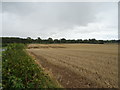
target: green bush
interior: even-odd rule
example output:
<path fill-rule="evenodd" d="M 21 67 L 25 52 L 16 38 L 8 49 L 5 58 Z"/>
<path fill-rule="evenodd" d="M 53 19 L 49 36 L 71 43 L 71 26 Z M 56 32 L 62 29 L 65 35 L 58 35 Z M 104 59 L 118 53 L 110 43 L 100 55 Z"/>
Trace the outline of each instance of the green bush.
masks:
<path fill-rule="evenodd" d="M 42 69 L 36 64 L 35 63 L 33 59 L 26 53 L 24 47 L 25 49 L 25 45 L 23 44 L 10 44 L 10 46 L 9 44 L 4 52 L 3 51 L 2 58 L 2 84 L 3 88 L 56 88 L 58 87 L 56 83 L 55 83 L 45 74 L 44 73 Z"/>

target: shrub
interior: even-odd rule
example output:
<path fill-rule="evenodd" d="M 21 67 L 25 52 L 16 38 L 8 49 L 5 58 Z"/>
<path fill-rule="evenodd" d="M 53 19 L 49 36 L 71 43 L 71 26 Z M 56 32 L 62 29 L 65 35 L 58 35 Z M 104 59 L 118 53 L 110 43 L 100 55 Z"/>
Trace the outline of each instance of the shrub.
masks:
<path fill-rule="evenodd" d="M 2 84 L 3 88 L 55 88 L 57 87 L 56 83 L 55 83 L 45 74 L 44 73 L 42 69 L 36 64 L 35 63 L 33 59 L 26 53 L 24 47 L 25 49 L 25 45 L 23 44 L 12 44 L 8 45 L 6 50 L 3 52 L 2 57 Z"/>

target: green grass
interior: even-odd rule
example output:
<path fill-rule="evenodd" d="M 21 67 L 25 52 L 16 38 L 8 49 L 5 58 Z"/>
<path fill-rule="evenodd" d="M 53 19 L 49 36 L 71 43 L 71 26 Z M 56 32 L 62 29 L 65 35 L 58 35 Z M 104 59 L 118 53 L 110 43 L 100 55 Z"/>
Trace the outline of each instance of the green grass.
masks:
<path fill-rule="evenodd" d="M 25 49 L 25 45 L 23 44 L 11 44 L 7 46 L 6 51 L 3 51 L 2 58 L 2 87 L 5 88 L 58 88 L 58 84 L 55 83 L 55 81 L 51 80 L 49 76 L 45 74 L 43 70 L 36 64 L 35 63 L 33 59 L 34 58 L 32 58 L 26 53 L 24 47 Z"/>

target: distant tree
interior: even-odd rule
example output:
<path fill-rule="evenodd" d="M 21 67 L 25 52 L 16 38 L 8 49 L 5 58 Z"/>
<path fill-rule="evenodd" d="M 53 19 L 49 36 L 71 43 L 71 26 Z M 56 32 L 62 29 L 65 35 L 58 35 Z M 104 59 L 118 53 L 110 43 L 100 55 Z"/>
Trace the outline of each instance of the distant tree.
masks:
<path fill-rule="evenodd" d="M 118 43 L 120 43 L 120 39 L 119 38 Z"/>
<path fill-rule="evenodd" d="M 77 38 L 76 43 L 82 43 L 82 39 L 78 39 Z"/>
<path fill-rule="evenodd" d="M 102 40 L 98 40 L 98 44 L 104 44 L 104 41 Z"/>
<path fill-rule="evenodd" d="M 53 43 L 53 39 L 52 38 L 48 38 L 48 43 Z"/>
<path fill-rule="evenodd" d="M 27 37 L 28 40 L 32 39 L 30 38 L 32 37 Z"/>
<path fill-rule="evenodd" d="M 31 37 L 27 37 L 27 41 L 28 43 L 32 43 L 32 41 Z"/>
<path fill-rule="evenodd" d="M 62 42 L 60 43 L 66 43 L 66 39 L 64 38 L 63 37 L 60 41 Z"/>
<path fill-rule="evenodd" d="M 112 43 L 120 43 L 120 39 L 118 40 L 97 40 L 93 38 L 94 39 L 87 39 L 89 40 L 85 39 L 85 40 L 80 39 L 74 40 L 76 39 L 70 40 L 72 39 L 66 40 L 65 38 L 59 39 L 61 40 L 56 39 L 54 40 L 51 38 L 45 39 L 41 39 L 39 36 L 37 39 L 33 39 L 30 37 L 25 38 L 13 37 L 1 37 L 0 39 L 2 39 L 2 44 L 6 45 L 10 43 L 42 43 L 46 44 L 51 43 L 88 43 L 97 44 Z"/>
<path fill-rule="evenodd" d="M 88 42 L 93 44 L 97 44 L 99 42 L 95 39 L 89 39 Z"/>
<path fill-rule="evenodd" d="M 37 43 L 41 43 L 42 41 L 42 40 L 39 36 L 37 39 Z"/>
<path fill-rule="evenodd" d="M 89 40 L 85 39 L 84 41 L 83 39 L 83 43 L 89 43 Z"/>
<path fill-rule="evenodd" d="M 71 42 L 70 38 L 69 40 L 66 40 L 66 43 L 71 43 Z"/>
<path fill-rule="evenodd" d="M 60 40 L 56 39 L 54 39 L 54 43 L 60 43 Z"/>

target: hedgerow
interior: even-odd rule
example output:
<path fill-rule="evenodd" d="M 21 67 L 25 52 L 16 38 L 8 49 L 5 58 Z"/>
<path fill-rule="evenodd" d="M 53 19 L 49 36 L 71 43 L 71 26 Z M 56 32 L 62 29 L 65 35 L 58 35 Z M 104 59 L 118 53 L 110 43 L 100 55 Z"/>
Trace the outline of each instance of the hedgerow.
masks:
<path fill-rule="evenodd" d="M 44 73 L 44 71 L 36 64 L 35 63 L 33 59 L 34 58 L 32 58 L 26 53 L 24 47 L 25 49 L 25 45 L 23 44 L 10 44 L 10 46 L 9 44 L 4 52 L 3 51 L 2 58 L 2 87 L 5 88 L 56 88 L 58 87 L 56 83 L 54 83 L 54 81 L 50 79 L 50 77 Z"/>

